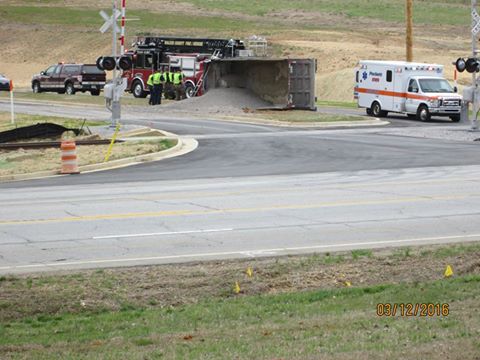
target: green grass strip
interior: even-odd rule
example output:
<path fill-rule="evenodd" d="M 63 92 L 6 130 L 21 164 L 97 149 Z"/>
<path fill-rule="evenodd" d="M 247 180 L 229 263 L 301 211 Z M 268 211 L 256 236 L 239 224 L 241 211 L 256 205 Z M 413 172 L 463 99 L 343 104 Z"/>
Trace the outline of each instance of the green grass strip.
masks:
<path fill-rule="evenodd" d="M 51 316 L 39 315 L 35 317 L 0 325 L 0 357 L 11 349 L 21 349 L 22 356 L 38 358 L 92 358 L 96 357 L 109 358 L 129 354 L 129 358 L 150 358 L 161 355 L 170 358 L 248 359 L 257 358 L 304 358 L 320 354 L 347 353 L 358 352 L 368 354 L 399 354 L 407 343 L 409 347 L 435 346 L 445 340 L 469 344 L 468 348 L 479 346 L 478 335 L 480 316 L 478 311 L 472 311 L 471 306 L 480 298 L 480 275 L 472 275 L 426 283 L 390 285 L 290 293 L 277 295 L 242 296 L 221 300 L 212 299 L 193 305 L 150 310 L 126 305 L 119 312 L 90 312 L 83 314 L 67 314 Z M 376 303 L 449 303 L 449 315 L 428 317 L 379 317 L 376 313 Z"/>

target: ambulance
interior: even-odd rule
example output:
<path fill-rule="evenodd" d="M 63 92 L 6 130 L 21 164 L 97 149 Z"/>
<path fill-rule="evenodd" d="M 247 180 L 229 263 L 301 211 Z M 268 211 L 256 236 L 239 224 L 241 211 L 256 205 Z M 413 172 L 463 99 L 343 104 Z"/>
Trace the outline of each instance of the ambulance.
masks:
<path fill-rule="evenodd" d="M 421 121 L 429 121 L 432 116 L 448 117 L 455 122 L 460 121 L 462 98 L 457 92 L 456 87 L 452 87 L 444 77 L 442 65 L 395 61 L 376 61 L 367 60 L 361 61 L 355 69 L 355 80 L 354 97 L 358 103 L 358 107 L 366 109 L 367 114 L 376 117 L 386 117 L 389 112 L 406 114 L 410 118 L 416 118 Z"/>

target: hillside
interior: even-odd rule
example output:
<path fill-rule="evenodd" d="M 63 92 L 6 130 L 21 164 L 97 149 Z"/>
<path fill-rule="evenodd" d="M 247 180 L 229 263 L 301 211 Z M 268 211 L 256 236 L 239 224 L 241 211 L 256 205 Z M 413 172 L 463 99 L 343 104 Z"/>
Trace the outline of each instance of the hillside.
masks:
<path fill-rule="evenodd" d="M 317 95 L 320 100 L 352 101 L 352 69 L 360 59 L 389 59 L 402 60 L 404 56 L 404 0 L 386 0 L 371 2 L 364 0 L 345 0 L 341 2 L 322 0 L 306 1 L 269 0 L 263 1 L 194 0 L 182 1 L 160 0 L 127 0 L 127 7 L 127 43 L 131 43 L 136 34 L 144 33 L 190 36 L 209 36 L 245 38 L 254 34 L 266 36 L 271 43 L 273 54 L 291 57 L 313 57 L 318 58 Z M 3 45 L 0 54 L 0 71 L 14 80 L 17 87 L 29 88 L 31 75 L 58 61 L 93 62 L 100 55 L 110 53 L 111 37 L 98 31 L 103 22 L 97 11 L 110 9 L 112 1 L 73 0 L 3 0 L 0 5 L 0 38 Z M 414 3 L 414 56 L 416 61 L 434 62 L 446 65 L 446 76 L 453 79 L 453 67 L 450 63 L 460 56 L 467 56 L 470 52 L 470 0 L 433 0 Z M 460 82 L 469 81 L 469 76 L 464 74 Z"/>

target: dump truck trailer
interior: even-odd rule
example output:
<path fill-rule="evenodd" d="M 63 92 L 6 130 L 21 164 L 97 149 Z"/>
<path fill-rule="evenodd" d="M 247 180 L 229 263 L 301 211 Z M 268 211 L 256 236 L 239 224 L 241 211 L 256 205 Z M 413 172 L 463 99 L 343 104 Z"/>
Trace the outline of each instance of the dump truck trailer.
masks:
<path fill-rule="evenodd" d="M 286 109 L 297 109 L 316 110 L 315 83 L 316 63 L 315 59 L 296 59 L 235 57 L 223 59 L 213 59 L 209 66 L 206 83 L 209 88 L 227 88 L 234 87 L 247 89 L 263 100 L 271 103 L 272 107 Z"/>

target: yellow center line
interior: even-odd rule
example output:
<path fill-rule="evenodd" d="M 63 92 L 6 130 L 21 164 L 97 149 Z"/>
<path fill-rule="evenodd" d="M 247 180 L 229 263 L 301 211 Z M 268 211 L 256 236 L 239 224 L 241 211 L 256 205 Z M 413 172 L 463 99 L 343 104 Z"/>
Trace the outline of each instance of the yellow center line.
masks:
<path fill-rule="evenodd" d="M 169 194 L 158 194 L 157 192 L 127 196 L 105 196 L 70 198 L 69 202 L 76 203 L 107 202 L 132 201 L 157 201 L 176 200 L 200 198 L 209 198 L 231 196 L 239 196 L 249 194 L 284 193 L 295 193 L 310 192 L 319 188 L 323 191 L 344 190 L 355 190 L 363 188 L 374 188 L 386 185 L 394 186 L 415 185 L 425 185 L 454 183 L 458 185 L 461 182 L 479 182 L 479 178 L 451 178 L 449 179 L 439 179 L 394 181 L 359 183 L 333 184 L 318 184 L 311 186 L 299 187 L 293 186 L 275 187 L 238 190 L 212 191 L 205 190 L 173 192 Z M 30 201 L 9 201 L 1 203 L 5 206 L 15 206 L 29 204 L 41 205 L 42 204 L 62 204 L 65 200 L 48 200 Z"/>
<path fill-rule="evenodd" d="M 438 196 L 420 197 L 398 198 L 376 200 L 323 202 L 324 203 L 306 204 L 295 204 L 275 205 L 259 207 L 237 208 L 194 210 L 178 210 L 162 211 L 140 212 L 94 215 L 74 216 L 57 218 L 17 220 L 4 220 L 0 221 L 0 225 L 18 225 L 72 222 L 96 221 L 103 220 L 115 220 L 141 218 L 150 218 L 174 216 L 188 216 L 201 215 L 222 214 L 237 213 L 262 212 L 280 210 L 293 210 L 316 209 L 332 207 L 343 207 L 369 205 L 378 205 L 407 203 L 436 201 L 459 200 L 467 198 L 478 197 L 480 194 L 466 194 L 459 196 Z"/>

